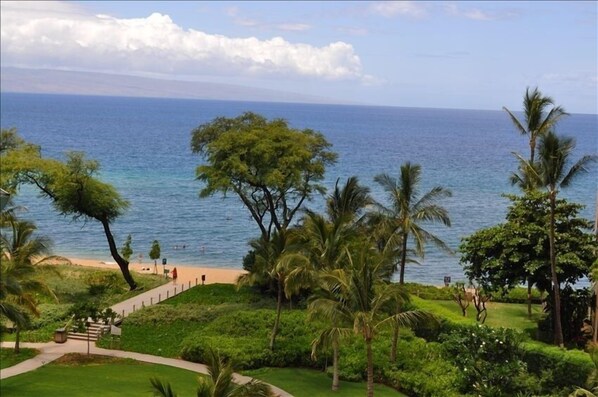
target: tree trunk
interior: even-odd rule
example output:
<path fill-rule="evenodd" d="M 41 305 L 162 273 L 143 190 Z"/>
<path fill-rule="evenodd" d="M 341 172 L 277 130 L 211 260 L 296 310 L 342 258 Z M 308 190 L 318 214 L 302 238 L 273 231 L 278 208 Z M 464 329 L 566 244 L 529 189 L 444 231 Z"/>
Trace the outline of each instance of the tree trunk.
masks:
<path fill-rule="evenodd" d="M 332 391 L 337 391 L 339 388 L 339 344 L 335 336 L 335 340 L 333 342 L 333 374 L 332 387 Z"/>
<path fill-rule="evenodd" d="M 138 287 L 132 276 L 129 270 L 129 262 L 122 258 L 118 252 L 113 236 L 111 232 L 108 219 L 103 218 L 98 220 L 103 224 L 104 231 L 109 245 L 111 255 L 118 265 L 125 280 L 129 286 L 130 290 L 134 290 Z"/>
<path fill-rule="evenodd" d="M 556 194 L 555 190 L 551 188 L 550 197 L 550 224 L 549 237 L 550 251 L 551 273 L 553 288 L 554 299 L 553 312 L 554 326 L 553 330 L 554 336 L 554 343 L 560 347 L 564 347 L 564 343 L 562 330 L 561 315 L 560 288 L 556 268 L 555 228 Z"/>
<path fill-rule="evenodd" d="M 366 337 L 365 342 L 366 342 L 367 360 L 367 390 L 366 397 L 374 397 L 374 388 L 373 363 L 372 348 L 371 344 L 372 342 L 371 337 Z"/>
<path fill-rule="evenodd" d="M 531 319 L 532 317 L 532 283 L 531 279 L 528 278 L 527 292 L 528 308 L 527 306 L 528 314 L 528 318 Z"/>
<path fill-rule="evenodd" d="M 16 331 L 15 342 L 14 353 L 17 354 L 20 352 L 20 326 L 16 325 L 15 326 Z"/>
<path fill-rule="evenodd" d="M 404 233 L 403 232 L 402 247 L 401 257 L 400 270 L 400 277 L 399 284 L 402 285 L 404 284 L 404 276 L 406 263 L 407 249 L 407 240 L 408 234 Z"/>
<path fill-rule="evenodd" d="M 277 310 L 275 322 L 272 330 L 270 342 L 269 346 L 270 350 L 274 349 L 275 340 L 278 332 L 279 325 L 282 306 L 283 289 L 281 281 L 279 277 L 278 283 L 277 302 Z"/>
<path fill-rule="evenodd" d="M 393 334 L 392 343 L 391 347 L 390 360 L 392 363 L 396 362 L 397 348 L 399 337 L 399 332 L 400 330 L 398 324 L 394 323 L 396 324 L 393 324 Z"/>

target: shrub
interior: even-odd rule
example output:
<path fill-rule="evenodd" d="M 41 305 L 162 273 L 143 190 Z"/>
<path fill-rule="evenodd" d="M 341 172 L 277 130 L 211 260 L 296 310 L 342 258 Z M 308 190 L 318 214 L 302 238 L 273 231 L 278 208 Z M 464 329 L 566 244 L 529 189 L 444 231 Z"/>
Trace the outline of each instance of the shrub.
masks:
<path fill-rule="evenodd" d="M 442 349 L 446 358 L 454 362 L 458 369 L 460 390 L 465 393 L 475 393 L 481 396 L 514 395 L 520 392 L 534 392 L 533 385 L 526 373 L 526 365 L 522 358 L 522 352 L 519 347 L 520 341 L 520 335 L 513 330 L 500 328 L 491 328 L 484 326 L 472 326 L 467 330 L 453 331 L 443 337 Z"/>
<path fill-rule="evenodd" d="M 87 286 L 89 294 L 95 296 L 103 294 L 116 286 L 120 283 L 120 278 L 116 272 L 97 271 L 87 275 L 85 279 L 85 283 Z"/>
<path fill-rule="evenodd" d="M 492 293 L 492 302 L 517 303 L 527 303 L 527 288 L 521 287 L 516 287 L 508 291 L 506 294 L 498 292 Z M 532 288 L 532 303 L 537 304 L 541 304 L 542 302 L 543 294 L 536 288 Z"/>
<path fill-rule="evenodd" d="M 526 342 L 522 344 L 523 350 L 523 359 L 527 364 L 528 371 L 541 377 L 542 381 L 541 386 L 544 391 L 549 391 L 557 389 L 571 389 L 575 386 L 584 386 L 587 378 L 595 367 L 588 354 L 582 351 L 574 350 L 566 351 L 554 346 L 549 346 L 536 342 Z"/>
<path fill-rule="evenodd" d="M 419 338 L 404 338 L 398 343 L 397 359 L 396 363 L 385 368 L 384 376 L 392 386 L 410 395 L 429 397 L 459 396 L 458 391 L 455 387 L 458 375 L 456 367 L 450 362 L 443 358 L 439 343 L 427 343 Z"/>
<path fill-rule="evenodd" d="M 447 287 L 441 287 L 429 285 L 420 284 L 416 283 L 405 283 L 404 285 L 406 290 L 412 295 L 423 299 L 430 300 L 452 300 L 452 296 L 451 289 Z"/>

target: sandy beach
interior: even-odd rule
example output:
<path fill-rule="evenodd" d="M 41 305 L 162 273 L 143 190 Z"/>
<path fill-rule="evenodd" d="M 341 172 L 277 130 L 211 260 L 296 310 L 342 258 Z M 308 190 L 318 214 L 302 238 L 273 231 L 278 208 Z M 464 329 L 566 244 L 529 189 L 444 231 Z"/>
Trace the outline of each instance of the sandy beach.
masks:
<path fill-rule="evenodd" d="M 246 273 L 243 269 L 227 269 L 184 265 L 170 264 L 165 266 L 171 273 L 174 267 L 176 267 L 179 282 L 186 283 L 190 281 L 194 284 L 196 278 L 201 284 L 202 276 L 205 275 L 205 284 L 222 283 L 235 283 L 239 275 Z M 68 257 L 72 264 L 75 265 L 108 269 L 120 270 L 117 264 L 112 260 L 100 261 L 102 260 L 84 258 Z M 148 261 L 142 264 L 130 262 L 129 269 L 134 273 L 139 273 L 150 274 L 154 272 L 154 264 Z M 158 260 L 157 270 L 159 274 L 163 274 L 163 266 Z M 148 268 L 151 270 L 143 270 Z"/>

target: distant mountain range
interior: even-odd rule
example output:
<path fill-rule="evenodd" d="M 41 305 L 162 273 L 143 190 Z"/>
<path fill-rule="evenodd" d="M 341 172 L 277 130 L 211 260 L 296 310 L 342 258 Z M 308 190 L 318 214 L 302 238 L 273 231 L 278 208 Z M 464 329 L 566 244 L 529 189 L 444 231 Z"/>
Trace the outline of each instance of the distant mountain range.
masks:
<path fill-rule="evenodd" d="M 171 98 L 273 102 L 312 103 L 323 104 L 350 104 L 345 101 L 281 91 L 237 85 L 205 82 L 197 82 L 157 79 L 122 75 L 87 72 L 66 71 L 43 69 L 25 69 L 9 67 L 1 67 L 0 92 L 60 94 L 112 96 Z"/>

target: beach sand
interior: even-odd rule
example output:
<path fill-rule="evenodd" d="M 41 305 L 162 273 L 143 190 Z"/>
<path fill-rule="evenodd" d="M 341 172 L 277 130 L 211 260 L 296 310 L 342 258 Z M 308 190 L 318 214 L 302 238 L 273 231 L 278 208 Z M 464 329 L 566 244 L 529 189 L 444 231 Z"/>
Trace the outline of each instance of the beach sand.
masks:
<path fill-rule="evenodd" d="M 202 275 L 205 275 L 205 284 L 222 283 L 226 283 L 231 284 L 235 283 L 238 277 L 246 272 L 240 269 L 228 269 L 183 265 L 169 264 L 165 267 L 171 271 L 176 267 L 178 282 L 195 284 L 196 279 L 201 285 Z M 112 259 L 104 261 L 83 258 L 67 257 L 73 265 L 77 265 L 98 268 L 120 270 L 117 264 Z M 154 270 L 154 263 L 147 261 L 149 263 L 130 263 L 129 267 L 134 277 L 135 273 L 148 274 L 152 274 Z M 164 266 L 158 260 L 157 270 L 159 274 L 163 274 L 163 270 Z M 142 270 L 147 267 L 151 270 Z M 55 263 L 63 263 L 59 261 Z"/>

